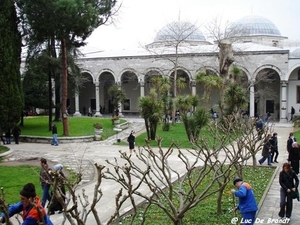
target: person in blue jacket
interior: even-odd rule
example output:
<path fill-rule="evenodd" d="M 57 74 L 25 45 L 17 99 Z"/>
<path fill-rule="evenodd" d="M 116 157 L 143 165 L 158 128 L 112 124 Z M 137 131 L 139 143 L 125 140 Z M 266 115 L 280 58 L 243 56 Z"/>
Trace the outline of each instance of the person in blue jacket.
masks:
<path fill-rule="evenodd" d="M 232 189 L 231 191 L 235 196 L 239 198 L 238 205 L 236 206 L 234 210 L 239 210 L 242 215 L 242 219 L 241 224 L 254 225 L 255 221 L 256 212 L 258 209 L 254 193 L 252 188 L 249 184 L 245 182 L 240 178 L 235 178 L 233 182 L 234 186 L 239 189 L 237 190 Z"/>
<path fill-rule="evenodd" d="M 22 215 L 23 221 L 22 225 L 35 225 L 40 224 L 49 225 L 53 225 L 46 213 L 45 210 L 41 204 L 40 198 L 36 196 L 35 186 L 31 183 L 27 183 L 20 192 L 20 197 L 21 201 L 15 204 L 9 205 L 8 210 L 8 216 L 11 217 L 16 214 L 22 212 Z M 5 224 L 6 220 L 5 215 L 3 212 L 0 216 L 0 222 Z"/>

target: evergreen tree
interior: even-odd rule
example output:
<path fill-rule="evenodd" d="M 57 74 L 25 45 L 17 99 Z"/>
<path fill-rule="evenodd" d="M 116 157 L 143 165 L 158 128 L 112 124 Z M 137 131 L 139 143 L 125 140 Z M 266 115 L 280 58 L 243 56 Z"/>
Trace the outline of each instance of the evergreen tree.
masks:
<path fill-rule="evenodd" d="M 38 55 L 37 57 L 33 57 L 27 61 L 26 70 L 24 78 L 22 83 L 25 97 L 25 103 L 26 107 L 40 108 L 44 109 L 48 108 L 48 83 L 47 85 L 48 77 L 48 62 L 44 59 L 48 59 L 46 52 L 42 55 Z"/>
<path fill-rule="evenodd" d="M 60 45 L 62 64 L 62 77 L 61 81 L 62 87 L 62 112 L 64 135 L 69 135 L 68 118 L 65 114 L 67 105 L 68 75 L 67 52 L 71 45 L 77 47 L 83 46 L 86 39 L 97 27 L 107 22 L 113 13 L 112 10 L 116 3 L 116 0 L 54 0 L 50 1 L 44 0 L 17 0 L 23 16 L 30 28 L 30 37 L 34 39 L 37 43 L 42 43 L 52 37 L 59 41 Z"/>
<path fill-rule="evenodd" d="M 2 0 L 0 4 L 0 97 L 1 101 L 0 108 L 0 125 L 3 129 L 12 128 L 13 124 L 18 123 L 20 120 L 21 113 L 23 108 L 23 98 L 21 86 L 20 66 L 21 60 L 21 37 L 20 33 L 18 29 L 18 22 L 15 5 L 13 1 L 9 0 Z"/>

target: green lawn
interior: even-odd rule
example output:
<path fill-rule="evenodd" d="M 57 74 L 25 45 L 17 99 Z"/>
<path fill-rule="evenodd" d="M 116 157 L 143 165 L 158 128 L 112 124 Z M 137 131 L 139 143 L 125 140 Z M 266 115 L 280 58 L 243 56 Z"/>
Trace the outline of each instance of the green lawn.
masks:
<path fill-rule="evenodd" d="M 114 132 L 112 122 L 110 118 L 106 118 L 84 117 L 69 117 L 69 135 L 74 137 L 79 136 L 94 135 L 94 130 L 93 125 L 96 121 L 102 123 L 104 132 L 103 130 L 102 138 L 104 139 L 115 134 L 115 130 Z M 52 136 L 51 132 L 48 128 L 48 117 L 44 116 L 39 116 L 35 117 L 28 117 L 24 118 L 24 126 L 21 127 L 21 135 L 44 136 Z M 53 122 L 57 125 L 58 137 L 63 137 L 63 126 L 62 122 Z M 121 122 L 125 122 L 122 119 Z"/>
<path fill-rule="evenodd" d="M 217 194 L 213 195 L 199 203 L 196 207 L 190 210 L 184 217 L 184 225 L 212 225 L 216 224 L 221 225 L 226 225 L 231 224 L 231 219 L 236 216 L 232 210 L 234 206 L 238 200 L 232 196 L 230 190 L 235 188 L 234 187 L 231 181 L 223 192 L 222 207 L 222 213 L 217 215 L 216 210 L 217 205 L 216 202 Z M 275 168 L 271 167 L 260 167 L 254 170 L 252 167 L 246 167 L 243 169 L 244 175 L 244 180 L 249 183 L 252 187 L 254 191 L 256 199 L 258 205 L 271 179 L 274 172 Z M 150 208 L 145 217 L 146 219 L 145 225 L 171 225 L 173 224 L 162 210 L 153 204 Z M 130 224 L 131 215 L 130 217 L 125 216 L 122 220 L 115 223 L 115 225 L 126 224 Z M 144 209 L 142 206 L 138 211 L 136 219 L 133 225 L 139 225 L 141 218 L 138 216 L 141 215 Z M 209 175 L 206 180 L 204 178 L 203 184 L 199 189 L 207 187 L 206 182 L 210 179 Z M 173 199 L 172 203 L 176 204 L 177 200 Z M 237 216 L 241 216 L 240 215 L 237 211 Z"/>
<path fill-rule="evenodd" d="M 30 182 L 34 184 L 36 188 L 36 190 L 37 194 L 40 198 L 42 193 L 41 187 L 39 183 L 39 177 L 40 167 L 27 165 L 17 166 L 1 166 L 1 162 L 0 165 L 0 171 L 1 169 L 0 178 L 0 185 L 1 189 L 3 186 L 5 193 L 5 202 L 10 204 L 18 202 L 20 200 L 20 196 L 19 193 L 25 184 Z"/>

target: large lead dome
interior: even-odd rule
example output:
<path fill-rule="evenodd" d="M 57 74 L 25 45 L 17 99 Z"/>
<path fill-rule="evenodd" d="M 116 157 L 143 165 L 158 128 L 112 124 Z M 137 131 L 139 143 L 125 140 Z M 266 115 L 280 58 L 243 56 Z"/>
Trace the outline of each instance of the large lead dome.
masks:
<path fill-rule="evenodd" d="M 186 41 L 201 42 L 206 41 L 205 37 L 204 36 L 200 30 L 194 25 L 188 22 L 177 21 L 168 24 L 159 30 L 154 40 L 154 42 L 162 42 L 177 41 L 182 40 Z"/>
<path fill-rule="evenodd" d="M 252 16 L 247 16 L 240 19 L 233 23 L 229 28 L 231 32 L 234 30 L 238 30 L 239 36 L 253 36 L 260 35 L 277 36 L 281 36 L 281 34 L 276 25 L 269 20 L 263 17 L 259 16 L 255 16 L 251 15 Z"/>

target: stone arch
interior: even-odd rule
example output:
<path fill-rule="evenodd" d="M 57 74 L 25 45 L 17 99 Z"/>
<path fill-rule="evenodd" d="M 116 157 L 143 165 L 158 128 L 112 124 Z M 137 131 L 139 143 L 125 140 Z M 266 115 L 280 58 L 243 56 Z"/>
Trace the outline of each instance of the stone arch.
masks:
<path fill-rule="evenodd" d="M 287 104 L 288 113 L 290 113 L 290 109 L 292 105 L 296 110 L 296 112 L 300 112 L 300 64 L 295 64 L 291 69 L 287 78 L 288 83 L 288 87 Z M 290 120 L 290 115 L 288 117 Z M 296 95 L 296 99 L 295 97 Z"/>
<path fill-rule="evenodd" d="M 138 74 L 135 69 L 127 68 L 121 71 L 120 80 L 121 88 L 125 91 L 126 95 L 126 104 L 123 105 L 121 109 L 123 113 L 138 113 L 139 109 L 138 108 L 138 99 L 140 95 L 140 87 L 139 83 Z"/>
<path fill-rule="evenodd" d="M 95 79 L 95 82 L 99 81 L 100 83 L 100 79 L 102 78 L 100 78 L 103 74 L 107 74 L 107 73 L 112 75 L 115 81 L 117 80 L 115 73 L 110 69 L 109 68 L 105 68 L 101 70 L 97 75 Z"/>
<path fill-rule="evenodd" d="M 213 75 L 214 74 L 218 76 L 220 75 L 218 70 L 215 68 L 211 66 L 202 66 L 204 67 L 200 67 L 196 72 L 196 75 L 199 71 L 200 72 L 205 70 L 206 73 L 210 71 L 210 73 L 211 71 Z"/>
<path fill-rule="evenodd" d="M 214 111 L 218 111 L 218 104 L 220 97 L 220 90 L 216 88 L 212 88 L 209 92 L 209 94 L 205 88 L 204 84 L 198 83 L 196 83 L 196 93 L 200 100 L 200 105 L 205 106 L 208 108 L 213 108 Z M 215 67 L 209 66 L 203 66 L 198 69 L 197 72 L 205 72 L 205 74 L 209 75 L 220 76 L 219 72 Z"/>
<path fill-rule="evenodd" d="M 255 93 L 254 98 L 255 102 L 254 103 L 254 107 L 255 115 L 262 117 L 267 113 L 270 112 L 273 119 L 279 119 L 280 115 L 280 86 L 282 72 L 275 66 L 262 66 L 255 71 L 254 82 L 254 89 Z"/>
<path fill-rule="evenodd" d="M 182 67 L 177 67 L 177 80 L 181 77 L 185 79 L 186 87 L 185 87 L 181 90 L 180 91 L 177 87 L 177 94 L 191 94 L 191 80 L 192 82 L 191 74 L 188 70 Z M 173 90 L 173 78 L 175 73 L 175 69 L 171 69 L 173 70 L 169 71 L 168 76 L 171 81 L 171 90 Z M 172 93 L 174 92 L 172 91 L 171 91 Z"/>
<path fill-rule="evenodd" d="M 99 83 L 99 95 L 100 109 L 100 113 L 103 114 L 112 114 L 113 112 L 113 108 L 110 101 L 110 97 L 108 95 L 108 91 L 111 86 L 116 83 L 116 77 L 113 71 L 109 69 L 106 68 L 101 70 L 97 78 L 97 80 Z"/>
<path fill-rule="evenodd" d="M 91 72 L 87 70 L 83 70 L 82 72 L 81 70 L 82 80 L 82 84 L 80 88 L 79 86 L 79 112 L 83 115 L 87 115 L 88 109 L 91 106 L 92 110 L 96 110 L 95 99 L 94 101 L 95 91 L 95 83 L 94 76 Z M 72 96 L 72 99 L 70 99 L 70 110 L 71 112 L 75 111 L 75 99 L 74 92 L 72 95 L 68 95 L 68 96 Z"/>
<path fill-rule="evenodd" d="M 277 72 L 280 78 L 283 78 L 284 73 L 276 66 L 275 66 L 271 64 L 265 64 L 261 66 L 256 69 L 253 74 L 254 74 L 254 78 L 256 78 L 257 75 L 261 70 L 266 69 L 271 69 Z"/>
<path fill-rule="evenodd" d="M 154 67 L 150 68 L 149 67 L 146 71 L 144 76 L 143 77 L 144 85 L 144 89 L 145 95 L 148 95 L 150 91 L 151 87 L 151 78 L 155 76 L 159 76 L 162 77 L 163 75 L 163 71 L 161 71 L 161 69 Z"/>
<path fill-rule="evenodd" d="M 293 77 L 293 75 L 295 72 L 295 70 L 297 74 L 297 68 L 299 71 L 300 67 L 300 63 L 295 64 L 292 68 L 290 68 L 286 76 L 285 80 L 289 80 L 292 75 Z"/>
<path fill-rule="evenodd" d="M 235 66 L 242 70 L 243 74 L 247 76 L 248 80 L 251 81 L 252 79 L 252 77 L 249 71 L 246 67 L 241 65 L 242 64 L 236 63 L 234 63 Z"/>

